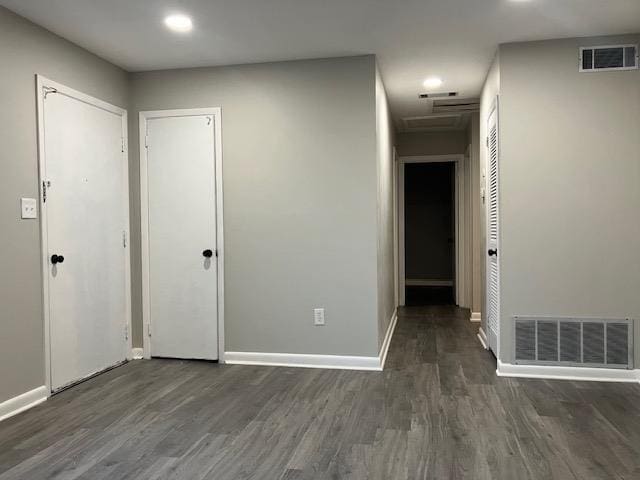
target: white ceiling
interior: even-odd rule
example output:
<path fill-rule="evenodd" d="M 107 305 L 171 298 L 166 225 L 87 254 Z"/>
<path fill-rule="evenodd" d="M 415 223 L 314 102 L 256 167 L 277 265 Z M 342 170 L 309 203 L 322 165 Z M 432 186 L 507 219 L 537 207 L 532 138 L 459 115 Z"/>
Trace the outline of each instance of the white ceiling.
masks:
<path fill-rule="evenodd" d="M 422 82 L 427 76 L 441 76 L 445 82 L 439 90 L 460 92 L 460 96 L 477 96 L 498 43 L 515 41 L 636 32 L 640 31 L 640 0 L 243 0 L 0 0 L 0 4 L 118 65 L 130 71 L 202 66 L 210 66 L 373 53 L 377 56 L 395 119 L 423 115 L 429 112 L 428 103 L 416 97 L 423 91 Z M 193 17 L 194 29 L 189 35 L 178 35 L 167 30 L 162 23 L 165 15 L 177 12 Z"/>

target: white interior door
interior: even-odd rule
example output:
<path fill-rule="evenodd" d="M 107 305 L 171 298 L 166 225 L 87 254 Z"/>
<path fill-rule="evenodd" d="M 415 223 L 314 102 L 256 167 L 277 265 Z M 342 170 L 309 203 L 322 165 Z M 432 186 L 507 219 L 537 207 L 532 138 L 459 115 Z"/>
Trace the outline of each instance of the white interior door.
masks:
<path fill-rule="evenodd" d="M 217 275 L 216 215 L 214 121 L 213 115 L 187 115 L 149 118 L 147 122 L 147 153 L 146 157 L 148 194 L 148 260 L 151 356 L 214 360 L 218 358 Z"/>
<path fill-rule="evenodd" d="M 487 126 L 488 138 L 487 142 L 488 154 L 488 161 L 487 192 L 488 196 L 487 207 L 487 265 L 486 271 L 487 297 L 487 322 L 489 347 L 498 356 L 500 308 L 499 256 L 499 167 L 498 110 L 497 101 L 495 107 L 489 117 Z"/>
<path fill-rule="evenodd" d="M 123 126 L 127 124 L 124 112 L 110 111 L 92 104 L 87 98 L 79 99 L 59 91 L 46 94 L 42 104 L 44 141 L 43 180 L 47 189 L 43 205 L 46 209 L 46 222 L 43 227 L 46 238 L 45 258 L 47 269 L 51 388 L 56 390 L 124 361 L 127 355 L 128 299 L 128 256 L 126 252 L 126 236 L 128 229 L 127 157 L 124 151 Z"/>

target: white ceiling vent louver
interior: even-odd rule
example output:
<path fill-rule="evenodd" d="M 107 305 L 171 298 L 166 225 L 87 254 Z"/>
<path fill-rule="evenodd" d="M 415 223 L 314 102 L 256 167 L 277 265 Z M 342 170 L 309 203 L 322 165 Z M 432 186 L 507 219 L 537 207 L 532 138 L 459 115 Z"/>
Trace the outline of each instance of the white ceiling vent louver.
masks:
<path fill-rule="evenodd" d="M 633 70 L 638 69 L 638 45 L 619 45 L 615 46 L 606 46 L 580 47 L 580 63 L 579 68 L 580 72 L 610 71 L 619 70 Z"/>

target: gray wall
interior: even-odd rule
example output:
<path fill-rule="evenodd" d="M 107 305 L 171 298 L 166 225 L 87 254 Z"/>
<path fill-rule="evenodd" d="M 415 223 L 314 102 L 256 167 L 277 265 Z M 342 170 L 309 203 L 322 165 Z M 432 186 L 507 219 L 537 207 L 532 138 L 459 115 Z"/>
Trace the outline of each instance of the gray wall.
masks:
<path fill-rule="evenodd" d="M 394 226 L 395 216 L 394 161 L 393 147 L 394 143 L 394 130 L 390 114 L 384 84 L 376 66 L 375 102 L 376 106 L 376 147 L 378 187 L 377 212 L 378 229 L 377 234 L 378 296 L 378 348 L 382 345 L 388 327 L 396 307 L 395 288 L 395 264 L 394 251 L 395 233 Z"/>
<path fill-rule="evenodd" d="M 135 138 L 138 111 L 213 106 L 222 107 L 223 160 L 224 164 L 225 306 L 226 351 L 239 351 L 360 355 L 378 354 L 378 243 L 376 141 L 375 58 L 371 56 L 354 57 L 225 67 L 136 73 L 132 75 L 131 133 L 130 151 L 132 196 L 138 198 L 138 147 Z M 313 327 L 313 307 L 326 307 L 326 327 Z M 132 244 L 139 244 L 139 204 L 132 211 Z M 136 313 L 135 342 L 141 344 L 142 326 Z M 140 259 L 138 249 L 132 251 L 137 272 Z M 136 288 L 133 301 L 140 307 L 140 292 Z M 139 283 L 139 273 L 133 281 Z"/>
<path fill-rule="evenodd" d="M 399 133 L 396 138 L 396 146 L 398 155 L 403 156 L 432 155 L 461 154 L 465 154 L 468 144 L 468 140 L 466 131 L 443 131 L 441 132 L 409 132 Z"/>
<path fill-rule="evenodd" d="M 126 109 L 128 101 L 127 73 L 118 68 L 14 14 L 0 6 L 0 57 L 2 61 L 2 72 L 0 76 L 0 140 L 0 163 L 2 170 L 0 177 L 0 250 L 3 254 L 2 269 L 4 273 L 0 278 L 0 402 L 45 384 L 44 363 L 42 291 L 39 221 L 20 219 L 20 198 L 39 196 L 38 175 L 36 101 L 35 75 L 40 74 Z"/>
<path fill-rule="evenodd" d="M 500 47 L 500 139 L 502 151 L 500 168 L 501 264 L 501 355 L 504 361 L 512 361 L 512 316 L 520 314 L 640 318 L 640 71 L 578 73 L 578 46 L 640 42 L 640 34 L 620 37 L 588 38 L 504 45 Z"/>

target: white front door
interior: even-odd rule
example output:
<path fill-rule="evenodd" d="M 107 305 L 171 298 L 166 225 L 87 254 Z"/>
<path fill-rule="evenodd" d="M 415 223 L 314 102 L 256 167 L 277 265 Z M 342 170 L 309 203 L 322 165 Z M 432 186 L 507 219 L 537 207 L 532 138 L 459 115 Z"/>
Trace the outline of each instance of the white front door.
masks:
<path fill-rule="evenodd" d="M 158 116 L 146 119 L 146 161 L 148 196 L 148 277 L 151 356 L 214 360 L 218 358 L 217 284 L 216 203 L 214 115 L 185 115 L 181 116 Z"/>
<path fill-rule="evenodd" d="M 51 389 L 57 390 L 126 360 L 127 353 L 128 301 L 128 258 L 125 241 L 128 230 L 127 156 L 124 151 L 123 128 L 126 124 L 126 113 L 113 106 L 113 111 L 92 104 L 89 97 L 78 98 L 60 88 L 45 95 L 42 104 L 41 126 L 44 136 L 42 174 L 46 221 L 43 225 L 48 292 Z"/>
<path fill-rule="evenodd" d="M 487 140 L 488 160 L 487 193 L 488 197 L 487 204 L 487 260 L 486 264 L 487 304 L 487 321 L 489 346 L 497 357 L 498 351 L 500 324 L 500 305 L 499 256 L 499 152 L 498 107 L 496 99 L 496 104 L 489 117 L 487 128 L 488 136 Z"/>

